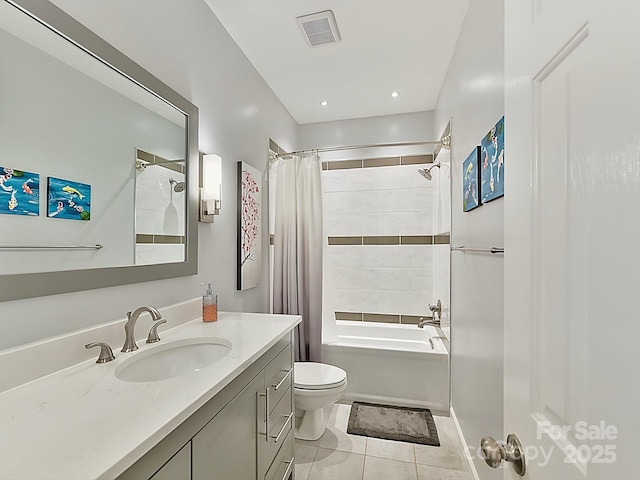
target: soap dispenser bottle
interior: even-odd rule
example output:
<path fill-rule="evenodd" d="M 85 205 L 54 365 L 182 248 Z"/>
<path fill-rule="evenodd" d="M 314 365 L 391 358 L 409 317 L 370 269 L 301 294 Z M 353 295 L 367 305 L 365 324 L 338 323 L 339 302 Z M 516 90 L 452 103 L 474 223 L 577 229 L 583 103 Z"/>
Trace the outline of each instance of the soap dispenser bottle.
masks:
<path fill-rule="evenodd" d="M 203 322 L 212 322 L 217 321 L 218 317 L 217 296 L 212 289 L 211 283 L 209 283 L 205 294 L 202 298 L 202 318 Z"/>

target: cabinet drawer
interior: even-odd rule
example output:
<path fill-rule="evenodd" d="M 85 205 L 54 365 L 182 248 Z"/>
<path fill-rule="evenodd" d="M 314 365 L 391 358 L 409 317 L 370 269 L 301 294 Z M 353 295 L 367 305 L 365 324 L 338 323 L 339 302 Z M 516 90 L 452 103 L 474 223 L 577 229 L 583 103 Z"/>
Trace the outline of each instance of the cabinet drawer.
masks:
<path fill-rule="evenodd" d="M 295 467 L 295 460 L 293 456 L 294 448 L 294 434 L 293 430 L 290 430 L 273 462 L 265 475 L 264 480 L 286 480 L 289 478 Z"/>
<path fill-rule="evenodd" d="M 266 386 L 269 390 L 269 397 L 270 410 L 272 411 L 279 402 L 287 390 L 292 386 L 293 380 L 292 357 L 292 347 L 290 343 L 265 368 L 265 380 Z"/>
<path fill-rule="evenodd" d="M 275 407 L 269 416 L 268 429 L 268 434 L 266 440 L 266 446 L 265 453 L 268 466 L 282 445 L 287 435 L 293 428 L 295 420 L 292 402 L 292 391 L 290 387 L 283 395 L 281 400 Z"/>

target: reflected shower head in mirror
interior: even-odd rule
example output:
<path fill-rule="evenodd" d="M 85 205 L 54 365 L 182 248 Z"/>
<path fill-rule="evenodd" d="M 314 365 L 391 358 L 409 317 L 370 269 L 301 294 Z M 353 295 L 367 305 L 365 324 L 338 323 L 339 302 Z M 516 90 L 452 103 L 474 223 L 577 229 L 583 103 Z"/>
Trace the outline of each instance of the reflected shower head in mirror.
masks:
<path fill-rule="evenodd" d="M 184 191 L 186 187 L 186 183 L 184 182 L 177 182 L 175 179 L 171 178 L 169 180 L 170 183 L 173 187 L 173 191 L 179 193 Z"/>
<path fill-rule="evenodd" d="M 418 174 L 419 173 L 425 178 L 428 180 L 432 180 L 432 176 L 431 171 L 434 168 L 439 168 L 441 167 L 441 163 L 439 161 L 438 163 L 433 165 L 427 169 L 422 168 L 418 170 Z"/>

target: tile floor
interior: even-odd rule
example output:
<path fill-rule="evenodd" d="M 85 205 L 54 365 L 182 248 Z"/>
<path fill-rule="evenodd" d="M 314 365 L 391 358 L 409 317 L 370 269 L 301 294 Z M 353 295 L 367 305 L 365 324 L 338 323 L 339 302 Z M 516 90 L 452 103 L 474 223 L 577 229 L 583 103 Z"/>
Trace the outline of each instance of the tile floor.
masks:
<path fill-rule="evenodd" d="M 331 409 L 326 431 L 322 437 L 315 441 L 296 440 L 296 458 L 295 475 L 296 480 L 470 480 L 465 468 L 463 451 L 452 419 L 447 417 L 434 416 L 441 446 L 436 447 L 346 434 L 351 403 L 335 403 Z"/>

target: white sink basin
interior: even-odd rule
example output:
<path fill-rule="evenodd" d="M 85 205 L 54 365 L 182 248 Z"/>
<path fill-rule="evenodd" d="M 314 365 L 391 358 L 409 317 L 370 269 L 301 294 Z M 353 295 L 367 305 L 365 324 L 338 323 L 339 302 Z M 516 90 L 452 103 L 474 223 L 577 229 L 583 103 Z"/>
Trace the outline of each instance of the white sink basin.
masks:
<path fill-rule="evenodd" d="M 201 337 L 173 341 L 136 354 L 119 365 L 115 371 L 115 376 L 121 380 L 132 382 L 147 382 L 167 379 L 195 372 L 212 364 L 222 359 L 230 352 L 232 345 L 227 339 L 212 337 Z"/>

